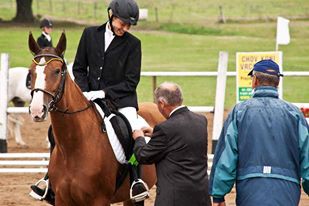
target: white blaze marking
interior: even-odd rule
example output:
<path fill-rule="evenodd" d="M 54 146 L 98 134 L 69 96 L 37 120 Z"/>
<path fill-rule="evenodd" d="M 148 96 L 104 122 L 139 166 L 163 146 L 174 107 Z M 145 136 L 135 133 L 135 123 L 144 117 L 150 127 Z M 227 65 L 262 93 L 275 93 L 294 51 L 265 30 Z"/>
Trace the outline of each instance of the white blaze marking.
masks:
<path fill-rule="evenodd" d="M 34 92 L 33 95 L 32 101 L 30 105 L 30 109 L 32 116 L 37 116 L 41 117 L 43 114 L 44 97 L 44 93 L 40 91 L 36 91 L 38 92 Z M 45 76 L 44 71 L 45 65 L 43 66 L 36 65 L 36 74 L 37 74 L 34 88 L 36 89 L 37 88 L 44 90 L 45 88 Z M 43 64 L 46 62 L 45 59 L 46 58 L 41 58 L 39 64 Z"/>

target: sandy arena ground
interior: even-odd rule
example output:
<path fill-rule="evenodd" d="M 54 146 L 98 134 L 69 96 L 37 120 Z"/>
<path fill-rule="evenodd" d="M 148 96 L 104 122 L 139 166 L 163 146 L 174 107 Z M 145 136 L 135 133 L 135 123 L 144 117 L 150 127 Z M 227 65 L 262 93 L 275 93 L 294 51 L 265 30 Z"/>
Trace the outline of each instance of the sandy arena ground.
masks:
<path fill-rule="evenodd" d="M 29 186 L 34 183 L 38 180 L 43 177 L 44 174 L 0 174 L 0 206 L 27 206 L 31 205 L 40 206 L 45 206 L 49 204 L 42 202 L 33 200 L 28 194 L 30 190 Z M 49 121 L 41 123 L 33 123 L 28 115 L 23 115 L 25 125 L 22 129 L 22 134 L 24 141 L 28 144 L 28 148 L 22 148 L 16 144 L 14 139 L 8 139 L 8 148 L 9 152 L 48 152 L 46 138 L 47 133 L 47 129 L 49 125 Z M 209 135 L 209 143 L 208 147 L 210 152 L 211 145 L 212 123 L 212 114 L 207 114 L 209 121 L 208 129 Z M 235 206 L 235 191 L 233 190 L 231 194 L 226 197 L 227 206 Z M 155 191 L 153 188 L 151 191 L 151 196 L 146 202 L 145 206 L 150 206 L 154 204 L 155 195 Z M 303 193 L 302 196 L 300 206 L 309 206 L 309 197 Z M 122 205 L 120 204 L 113 204 L 116 205 Z"/>

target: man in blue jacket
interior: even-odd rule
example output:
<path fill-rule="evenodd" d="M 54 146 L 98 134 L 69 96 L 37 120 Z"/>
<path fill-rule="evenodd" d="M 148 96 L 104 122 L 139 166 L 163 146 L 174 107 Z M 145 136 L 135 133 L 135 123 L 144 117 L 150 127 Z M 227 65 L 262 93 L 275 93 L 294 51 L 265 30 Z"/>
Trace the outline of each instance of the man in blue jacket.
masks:
<path fill-rule="evenodd" d="M 285 205 L 290 206 L 296 206 L 299 204 L 301 192 L 301 184 L 305 193 L 309 194 L 309 137 L 308 132 L 309 128 L 305 118 L 298 108 L 289 103 L 278 98 L 278 93 L 277 89 L 280 79 L 279 67 L 273 60 L 263 60 L 256 63 L 249 74 L 252 78 L 253 98 L 235 106 L 224 124 L 215 153 L 214 160 L 214 164 L 212 168 L 209 188 L 210 194 L 213 198 L 214 206 L 225 206 L 224 197 L 230 191 L 236 181 L 236 204 L 239 206 L 281 206 Z"/>

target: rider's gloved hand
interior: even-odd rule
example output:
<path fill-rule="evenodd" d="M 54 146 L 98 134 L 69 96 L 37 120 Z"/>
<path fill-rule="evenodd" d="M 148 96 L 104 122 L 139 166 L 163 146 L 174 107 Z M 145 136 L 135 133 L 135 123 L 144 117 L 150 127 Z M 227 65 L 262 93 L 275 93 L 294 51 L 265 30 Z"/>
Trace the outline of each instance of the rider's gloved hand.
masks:
<path fill-rule="evenodd" d="M 83 92 L 84 96 L 90 101 L 90 100 L 94 100 L 100 98 L 100 99 L 105 98 L 105 92 L 103 90 L 99 90 L 97 91 Z"/>

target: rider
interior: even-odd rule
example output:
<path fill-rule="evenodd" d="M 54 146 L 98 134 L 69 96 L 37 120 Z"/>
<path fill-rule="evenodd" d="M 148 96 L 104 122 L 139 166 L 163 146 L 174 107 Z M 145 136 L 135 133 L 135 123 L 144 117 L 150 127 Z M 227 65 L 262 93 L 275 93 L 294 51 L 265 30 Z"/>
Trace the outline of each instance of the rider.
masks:
<path fill-rule="evenodd" d="M 40 27 L 42 31 L 42 33 L 40 37 L 38 37 L 37 42 L 40 47 L 40 48 L 51 47 L 52 47 L 52 40 L 51 35 L 50 35 L 52 31 L 53 25 L 51 21 L 45 18 L 40 22 Z"/>
<path fill-rule="evenodd" d="M 141 63 L 141 43 L 139 39 L 128 32 L 132 24 L 136 25 L 139 18 L 139 8 L 137 4 L 134 0 L 112 0 L 107 10 L 109 20 L 101 26 L 89 27 L 85 29 L 81 37 L 73 66 L 73 72 L 76 82 L 79 86 L 88 100 L 103 99 L 111 100 L 115 105 L 119 112 L 123 114 L 128 120 L 131 126 L 132 130 L 140 129 L 137 123 L 137 115 L 138 105 L 136 89 L 140 79 Z M 131 171 L 134 180 L 132 186 L 133 200 L 138 201 L 149 196 L 146 183 L 139 178 L 139 174 L 135 171 Z M 134 166 L 132 170 L 138 170 Z"/>
<path fill-rule="evenodd" d="M 140 79 L 141 65 L 141 43 L 139 39 L 128 32 L 132 24 L 136 26 L 139 16 L 139 8 L 137 4 L 134 0 L 112 0 L 107 10 L 109 20 L 101 26 L 89 27 L 84 30 L 80 40 L 73 67 L 73 72 L 76 82 L 79 86 L 88 100 L 102 99 L 104 98 L 112 101 L 120 112 L 127 118 L 131 126 L 132 130 L 140 129 L 137 120 L 137 115 L 138 105 L 136 89 Z M 139 173 L 138 168 L 131 166 L 131 174 L 134 180 L 131 187 L 132 200 L 137 202 L 143 200 L 149 196 L 149 192 L 146 183 L 139 178 Z M 36 189 L 32 186 L 33 191 L 39 189 L 42 194 L 42 189 L 37 187 Z"/>

